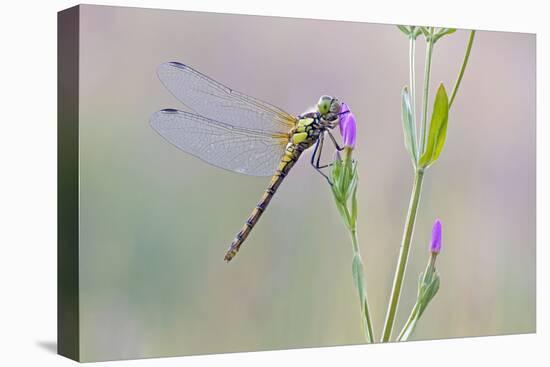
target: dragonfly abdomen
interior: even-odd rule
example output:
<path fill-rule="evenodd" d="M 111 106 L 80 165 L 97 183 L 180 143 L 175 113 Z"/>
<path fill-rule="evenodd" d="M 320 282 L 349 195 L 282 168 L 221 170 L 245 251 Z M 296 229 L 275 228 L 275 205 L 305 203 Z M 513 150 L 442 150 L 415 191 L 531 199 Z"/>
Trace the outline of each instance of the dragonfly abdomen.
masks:
<path fill-rule="evenodd" d="M 303 151 L 305 147 L 299 144 L 290 144 L 287 148 L 284 155 L 281 160 L 275 174 L 273 176 L 270 183 L 262 197 L 241 229 L 237 234 L 231 244 L 226 254 L 224 259 L 228 262 L 235 256 L 257 222 L 267 207 L 280 185 Z"/>

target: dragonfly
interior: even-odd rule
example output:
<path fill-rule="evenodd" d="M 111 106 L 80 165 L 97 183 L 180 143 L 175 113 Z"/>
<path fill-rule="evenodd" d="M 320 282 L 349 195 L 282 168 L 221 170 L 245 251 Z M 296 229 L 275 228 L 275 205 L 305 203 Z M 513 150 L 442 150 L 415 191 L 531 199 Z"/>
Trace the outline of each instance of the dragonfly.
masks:
<path fill-rule="evenodd" d="M 233 259 L 270 202 L 283 181 L 304 151 L 314 146 L 310 163 L 330 184 L 330 178 L 322 171 L 331 164 L 320 164 L 325 135 L 329 136 L 336 149 L 340 151 L 343 149 L 338 143 L 330 130 L 338 126 L 341 108 L 341 104 L 337 98 L 322 95 L 314 110 L 297 116 L 292 115 L 275 106 L 227 87 L 187 65 L 177 62 L 168 62 L 160 65 L 157 70 L 158 77 L 165 87 L 193 113 L 175 109 L 164 109 L 156 112 L 151 116 L 150 125 L 164 139 L 176 147 L 214 166 L 251 176 L 272 176 L 271 180 L 266 190 L 241 229 L 234 238 L 225 255 L 224 259 L 227 263 Z"/>

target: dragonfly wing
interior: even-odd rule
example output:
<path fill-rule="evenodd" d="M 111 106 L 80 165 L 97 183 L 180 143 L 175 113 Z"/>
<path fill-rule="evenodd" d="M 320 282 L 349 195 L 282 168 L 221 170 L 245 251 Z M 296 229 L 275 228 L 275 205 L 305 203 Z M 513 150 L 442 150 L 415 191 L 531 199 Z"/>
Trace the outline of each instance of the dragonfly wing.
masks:
<path fill-rule="evenodd" d="M 296 123 L 296 118 L 276 107 L 257 99 L 231 89 L 186 65 L 175 62 L 168 62 L 159 66 L 157 71 L 159 78 L 168 90 L 185 105 L 200 115 L 235 126 L 261 131 L 276 133 L 287 133 Z"/>
<path fill-rule="evenodd" d="M 187 112 L 170 109 L 155 112 L 150 121 L 152 128 L 169 142 L 178 148 L 203 160 L 215 166 L 240 173 L 256 176 L 269 176 L 273 175 L 288 142 L 288 135 L 275 134 L 239 128 L 201 116 Z"/>

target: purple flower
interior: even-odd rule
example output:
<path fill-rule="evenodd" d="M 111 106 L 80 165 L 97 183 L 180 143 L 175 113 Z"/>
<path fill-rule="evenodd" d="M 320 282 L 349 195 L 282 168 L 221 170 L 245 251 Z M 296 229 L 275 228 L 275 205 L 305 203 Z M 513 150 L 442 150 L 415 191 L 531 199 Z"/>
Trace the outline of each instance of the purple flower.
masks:
<path fill-rule="evenodd" d="M 339 121 L 340 132 L 343 138 L 344 147 L 353 149 L 355 147 L 356 139 L 356 122 L 355 117 L 346 104 L 342 102 L 340 113 L 340 123 Z"/>
<path fill-rule="evenodd" d="M 433 226 L 432 232 L 432 236 L 430 244 L 430 251 L 433 253 L 437 254 L 439 253 L 441 249 L 442 235 L 442 227 L 440 219 L 436 219 Z"/>

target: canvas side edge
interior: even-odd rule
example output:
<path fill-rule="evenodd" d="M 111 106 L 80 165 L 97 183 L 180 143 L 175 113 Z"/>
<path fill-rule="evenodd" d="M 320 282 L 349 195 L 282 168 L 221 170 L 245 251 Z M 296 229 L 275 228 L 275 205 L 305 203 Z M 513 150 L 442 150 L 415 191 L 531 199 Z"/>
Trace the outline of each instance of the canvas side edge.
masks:
<path fill-rule="evenodd" d="M 58 204 L 57 215 L 58 222 L 57 263 L 57 349 L 58 354 L 77 361 L 80 360 L 79 290 L 79 134 L 79 28 L 80 6 L 75 6 L 58 13 L 57 54 L 58 58 L 57 65 L 58 100 L 57 153 Z"/>

